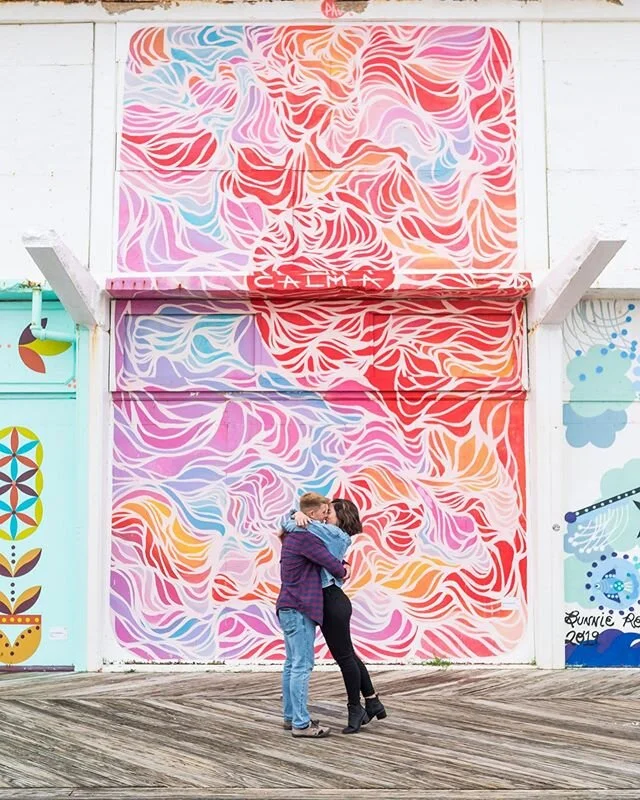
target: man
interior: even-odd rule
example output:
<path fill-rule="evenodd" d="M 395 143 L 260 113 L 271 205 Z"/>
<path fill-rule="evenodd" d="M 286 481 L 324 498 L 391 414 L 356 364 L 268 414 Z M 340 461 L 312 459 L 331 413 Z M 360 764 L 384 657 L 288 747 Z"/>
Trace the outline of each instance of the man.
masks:
<path fill-rule="evenodd" d="M 323 597 L 320 572 L 322 566 L 340 580 L 347 578 L 347 570 L 327 549 L 319 539 L 308 532 L 297 531 L 284 535 L 281 558 L 281 590 L 276 603 L 277 613 L 284 635 L 286 657 L 282 680 L 284 728 L 292 730 L 293 737 L 323 738 L 329 735 L 330 729 L 311 720 L 307 707 L 309 678 L 314 664 L 315 627 L 323 623 Z M 300 509 L 310 518 L 319 521 L 325 520 L 329 510 L 329 500 L 321 495 L 309 492 L 300 497 Z"/>

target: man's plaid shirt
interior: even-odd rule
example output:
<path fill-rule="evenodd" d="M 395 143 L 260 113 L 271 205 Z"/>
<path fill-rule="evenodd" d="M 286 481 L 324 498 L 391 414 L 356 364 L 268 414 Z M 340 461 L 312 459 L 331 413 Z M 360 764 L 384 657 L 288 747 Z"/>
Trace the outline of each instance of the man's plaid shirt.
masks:
<path fill-rule="evenodd" d="M 343 579 L 347 573 L 341 562 L 331 555 L 326 547 L 319 538 L 309 532 L 295 531 L 284 536 L 280 563 L 281 569 L 281 590 L 276 603 L 276 610 L 283 608 L 292 608 L 304 613 L 320 626 L 323 621 L 323 595 L 319 568 L 324 567 L 338 579 Z"/>

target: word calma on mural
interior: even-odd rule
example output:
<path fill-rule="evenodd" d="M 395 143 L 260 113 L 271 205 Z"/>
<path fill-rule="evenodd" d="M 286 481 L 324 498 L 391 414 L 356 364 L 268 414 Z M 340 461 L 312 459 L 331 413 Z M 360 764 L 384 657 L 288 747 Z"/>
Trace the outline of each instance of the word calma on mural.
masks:
<path fill-rule="evenodd" d="M 384 288 L 382 278 L 366 273 L 354 275 L 323 273 L 302 273 L 298 275 L 286 274 L 282 275 L 275 273 L 269 274 L 257 275 L 253 277 L 253 283 L 256 289 L 287 291 L 285 290 L 346 288 L 364 289 L 371 288 L 380 289 Z"/>

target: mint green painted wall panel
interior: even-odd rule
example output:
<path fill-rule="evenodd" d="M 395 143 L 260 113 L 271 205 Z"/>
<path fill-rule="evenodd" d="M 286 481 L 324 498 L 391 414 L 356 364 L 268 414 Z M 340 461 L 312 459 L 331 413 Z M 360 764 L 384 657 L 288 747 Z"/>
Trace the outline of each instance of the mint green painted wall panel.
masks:
<path fill-rule="evenodd" d="M 84 582 L 79 572 L 83 567 L 77 556 L 82 549 L 76 507 L 77 484 L 76 465 L 76 401 L 71 397 L 14 398 L 2 396 L 0 404 L 0 665 L 31 666 L 72 666 L 83 660 L 84 636 L 82 623 L 84 597 L 76 597 L 77 587 Z"/>
<path fill-rule="evenodd" d="M 85 462 L 77 448 L 76 344 L 35 340 L 30 334 L 31 302 L 27 301 L 0 301 L 0 667 L 81 667 L 85 661 L 85 536 L 79 530 L 83 492 L 80 487 L 78 464 Z M 58 301 L 44 301 L 42 316 L 47 329 L 73 333 L 74 324 Z"/>
<path fill-rule="evenodd" d="M 63 342 L 35 340 L 28 329 L 31 319 L 31 306 L 29 302 L 0 302 L 0 393 L 38 392 L 71 392 L 75 391 L 76 353 L 75 345 Z M 47 329 L 71 333 L 75 330 L 73 322 L 58 302 L 43 302 L 43 317 Z"/>

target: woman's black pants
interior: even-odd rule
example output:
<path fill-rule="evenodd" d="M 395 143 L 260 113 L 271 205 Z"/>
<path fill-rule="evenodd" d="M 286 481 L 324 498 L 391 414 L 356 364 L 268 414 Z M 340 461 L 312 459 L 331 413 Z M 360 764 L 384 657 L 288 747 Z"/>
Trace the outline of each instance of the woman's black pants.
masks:
<path fill-rule="evenodd" d="M 351 601 L 339 586 L 333 584 L 323 590 L 324 603 L 323 622 L 321 629 L 330 652 L 341 670 L 347 693 L 349 704 L 356 705 L 360 703 L 360 693 L 365 697 L 374 695 L 375 693 L 367 668 L 356 654 L 351 641 L 350 622 L 352 611 Z"/>

